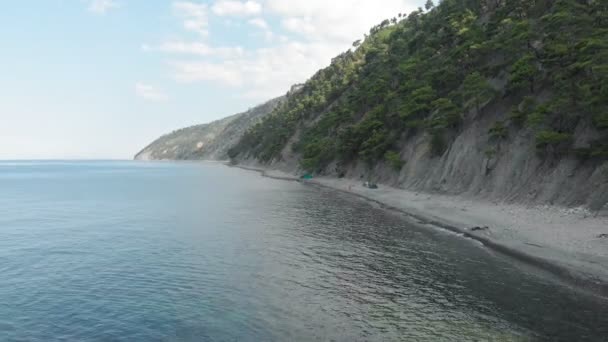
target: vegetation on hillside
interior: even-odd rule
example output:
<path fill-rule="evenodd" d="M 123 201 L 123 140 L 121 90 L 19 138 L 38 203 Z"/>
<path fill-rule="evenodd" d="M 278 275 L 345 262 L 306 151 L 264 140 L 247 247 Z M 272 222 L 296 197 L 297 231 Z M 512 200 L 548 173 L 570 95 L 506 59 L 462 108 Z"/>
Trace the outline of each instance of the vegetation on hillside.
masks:
<path fill-rule="evenodd" d="M 248 156 L 267 162 L 279 157 L 289 140 L 298 132 L 292 147 L 301 157 L 301 166 L 310 171 L 321 170 L 334 160 L 344 165 L 360 159 L 371 164 L 384 162 L 398 170 L 406 163 L 399 158 L 400 147 L 416 134 L 429 134 L 431 156 L 441 156 L 459 133 L 464 123 L 482 117 L 489 106 L 498 101 L 511 104 L 513 109 L 488 132 L 488 150 L 495 150 L 491 143 L 509 138 L 509 131 L 525 129 L 533 131 L 540 157 L 573 155 L 588 159 L 608 159 L 608 2 L 599 0 L 445 0 L 436 8 L 430 0 L 424 8 L 383 22 L 372 29 L 363 42 L 354 42 L 353 49 L 334 58 L 330 66 L 318 72 L 297 92 L 263 121 L 252 127 L 229 153 L 231 157 Z M 597 131 L 597 136 L 583 147 L 573 148 L 577 126 L 586 121 Z"/>

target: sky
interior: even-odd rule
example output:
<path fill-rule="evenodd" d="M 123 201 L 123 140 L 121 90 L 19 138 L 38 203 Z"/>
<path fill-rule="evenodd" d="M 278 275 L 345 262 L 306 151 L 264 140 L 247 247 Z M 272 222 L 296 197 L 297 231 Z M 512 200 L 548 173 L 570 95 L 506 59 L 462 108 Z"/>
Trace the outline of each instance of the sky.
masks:
<path fill-rule="evenodd" d="M 291 85 L 304 82 L 317 70 L 328 65 L 333 57 L 347 50 L 373 26 L 400 13 L 408 13 L 423 4 L 423 0 L 239 0 L 171 1 L 153 0 L 24 0 L 4 3 L 0 15 L 0 45 L 0 159 L 131 159 L 134 154 L 161 135 L 186 126 L 208 122 L 245 110 L 288 91 Z"/>

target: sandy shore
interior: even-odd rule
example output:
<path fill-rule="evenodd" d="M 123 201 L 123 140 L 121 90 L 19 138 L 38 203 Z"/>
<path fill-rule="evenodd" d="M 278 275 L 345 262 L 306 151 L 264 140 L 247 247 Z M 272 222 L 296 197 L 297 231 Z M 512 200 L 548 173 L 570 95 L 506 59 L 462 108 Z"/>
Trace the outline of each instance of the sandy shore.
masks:
<path fill-rule="evenodd" d="M 595 217 L 583 208 L 564 208 L 548 206 L 528 207 L 511 204 L 490 203 L 456 196 L 420 193 L 379 185 L 379 189 L 370 189 L 363 187 L 360 181 L 354 180 L 319 177 L 305 182 L 314 185 L 321 186 L 349 193 L 378 203 L 389 209 L 396 210 L 406 214 L 418 222 L 427 223 L 462 234 L 475 239 L 492 249 L 548 271 L 568 282 L 588 289 L 608 298 L 608 238 L 600 238 L 600 234 L 608 234 L 608 217 Z M 240 168 L 262 172 L 264 176 L 286 180 L 300 180 L 297 176 L 281 171 L 247 167 Z M 489 227 L 482 230 L 472 230 L 473 227 Z"/>

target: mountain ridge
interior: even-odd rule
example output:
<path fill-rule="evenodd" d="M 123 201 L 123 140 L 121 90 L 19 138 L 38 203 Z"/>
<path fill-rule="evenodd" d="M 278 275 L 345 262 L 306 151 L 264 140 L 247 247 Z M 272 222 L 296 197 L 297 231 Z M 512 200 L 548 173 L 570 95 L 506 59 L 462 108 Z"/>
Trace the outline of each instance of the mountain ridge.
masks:
<path fill-rule="evenodd" d="M 363 42 L 355 42 L 353 49 L 334 58 L 330 66 L 317 72 L 303 87 L 301 92 L 287 98 L 281 109 L 252 127 L 229 153 L 234 163 L 260 165 L 292 172 L 370 180 L 410 190 L 465 195 L 496 201 L 587 207 L 596 211 L 606 207 L 608 200 L 608 39 L 607 3 L 598 1 L 512 1 L 446 0 L 434 8 L 430 1 L 426 12 L 421 10 L 385 21 L 373 28 Z"/>
<path fill-rule="evenodd" d="M 269 113 L 283 101 L 284 96 L 263 103 L 244 112 L 232 115 L 209 123 L 191 126 L 176 130 L 162 136 L 151 143 L 135 155 L 134 160 L 228 160 L 227 151 L 233 146 L 249 127 Z"/>
<path fill-rule="evenodd" d="M 244 122 L 230 138 L 210 139 L 215 153 L 200 151 L 210 143 L 199 138 L 210 132 L 229 131 L 231 116 L 210 127 L 183 131 L 180 135 L 193 136 L 181 145 L 164 136 L 156 142 L 152 159 L 229 159 L 236 164 L 275 168 L 295 174 L 306 173 L 373 181 L 409 190 L 470 196 L 486 200 L 567 206 L 584 206 L 595 211 L 606 209 L 608 201 L 608 19 L 608 4 L 602 1 L 445 0 L 435 7 L 430 0 L 425 8 L 387 20 L 372 28 L 364 40 L 353 43 L 353 48 L 335 57 L 329 66 L 318 71 L 307 82 L 294 88 L 274 106 L 252 120 Z M 145 148 L 136 158 L 147 157 Z"/>

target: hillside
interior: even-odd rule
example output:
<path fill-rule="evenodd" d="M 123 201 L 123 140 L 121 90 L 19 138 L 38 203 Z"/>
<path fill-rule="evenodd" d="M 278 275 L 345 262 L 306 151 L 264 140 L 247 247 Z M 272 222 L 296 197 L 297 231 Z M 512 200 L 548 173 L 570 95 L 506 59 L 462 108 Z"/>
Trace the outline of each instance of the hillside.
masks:
<path fill-rule="evenodd" d="M 283 97 L 279 97 L 242 113 L 233 115 L 207 124 L 197 125 L 177 130 L 154 141 L 135 156 L 135 160 L 228 160 L 227 151 L 236 144 L 248 128 L 268 114 L 283 101 Z"/>
<path fill-rule="evenodd" d="M 584 205 L 594 210 L 602 209 L 608 201 L 608 4 L 602 1 L 444 0 L 435 8 L 430 0 L 425 9 L 387 20 L 372 29 L 363 42 L 354 42 L 353 49 L 334 58 L 330 66 L 316 73 L 299 92 L 289 95 L 284 103 L 250 129 L 228 153 L 235 163 L 266 165 L 292 172 L 305 172 L 357 179 L 369 179 L 409 190 L 468 195 L 479 198 L 525 203 L 542 203 L 573 206 Z"/>

